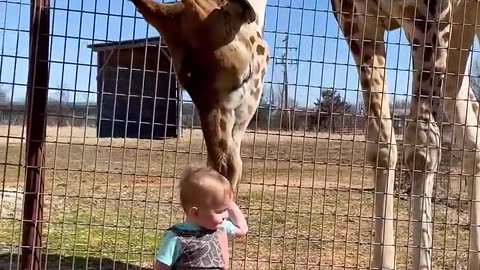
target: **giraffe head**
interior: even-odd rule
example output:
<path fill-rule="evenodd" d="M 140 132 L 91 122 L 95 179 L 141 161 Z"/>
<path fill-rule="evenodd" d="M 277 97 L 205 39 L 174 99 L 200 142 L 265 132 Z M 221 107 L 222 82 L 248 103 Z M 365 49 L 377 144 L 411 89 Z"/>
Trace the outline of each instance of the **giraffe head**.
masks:
<path fill-rule="evenodd" d="M 252 57 L 252 42 L 248 39 L 252 36 L 256 38 L 255 30 L 258 26 L 255 22 L 257 17 L 254 9 L 247 0 L 185 0 L 173 3 L 160 3 L 149 0 L 131 0 L 139 12 L 147 22 L 157 29 L 170 52 L 177 77 L 180 84 L 187 90 L 194 100 L 203 97 L 208 93 L 215 92 L 227 92 L 240 86 L 250 71 L 249 63 Z"/>

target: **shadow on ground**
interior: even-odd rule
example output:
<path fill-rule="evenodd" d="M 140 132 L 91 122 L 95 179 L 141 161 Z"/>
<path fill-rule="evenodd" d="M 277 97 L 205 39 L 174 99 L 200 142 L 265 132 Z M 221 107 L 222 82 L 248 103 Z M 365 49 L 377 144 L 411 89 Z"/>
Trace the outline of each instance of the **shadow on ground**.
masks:
<path fill-rule="evenodd" d="M 119 261 L 114 261 L 108 258 L 86 257 L 77 256 L 75 257 L 71 256 L 69 257 L 61 256 L 58 254 L 48 254 L 48 257 L 43 254 L 42 265 L 42 270 L 48 270 L 81 269 L 86 270 L 101 269 L 108 270 L 112 269 L 119 270 L 151 270 L 152 268 L 140 266 Z M 19 269 L 19 264 L 20 256 L 17 254 L 5 253 L 0 255 L 0 270 Z"/>

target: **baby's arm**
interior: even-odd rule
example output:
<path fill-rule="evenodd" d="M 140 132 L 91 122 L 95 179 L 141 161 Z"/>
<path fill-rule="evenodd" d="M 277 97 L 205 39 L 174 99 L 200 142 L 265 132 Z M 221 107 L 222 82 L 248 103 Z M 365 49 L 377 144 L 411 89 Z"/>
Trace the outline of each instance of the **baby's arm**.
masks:
<path fill-rule="evenodd" d="M 229 219 L 232 221 L 226 224 L 227 228 L 226 227 L 228 235 L 233 235 L 236 237 L 243 236 L 247 234 L 248 230 L 248 226 L 244 215 L 236 203 L 232 200 L 232 204 L 228 210 L 229 215 Z"/>
<path fill-rule="evenodd" d="M 174 263 L 178 256 L 178 250 L 176 238 L 176 235 L 170 231 L 166 231 L 165 235 L 161 245 L 156 255 L 154 267 L 154 270 L 169 270 L 171 265 Z"/>

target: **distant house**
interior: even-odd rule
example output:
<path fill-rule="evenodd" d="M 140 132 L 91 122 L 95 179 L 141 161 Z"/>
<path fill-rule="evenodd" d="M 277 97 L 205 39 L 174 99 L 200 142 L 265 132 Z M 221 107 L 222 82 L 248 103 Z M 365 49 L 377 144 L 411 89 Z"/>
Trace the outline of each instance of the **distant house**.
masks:
<path fill-rule="evenodd" d="M 87 46 L 97 53 L 97 87 L 98 91 L 97 137 L 120 137 L 150 139 L 161 139 L 180 136 L 181 110 L 179 105 L 181 101 L 181 92 L 175 76 L 169 53 L 165 45 L 160 43 L 160 37 L 95 44 Z"/>

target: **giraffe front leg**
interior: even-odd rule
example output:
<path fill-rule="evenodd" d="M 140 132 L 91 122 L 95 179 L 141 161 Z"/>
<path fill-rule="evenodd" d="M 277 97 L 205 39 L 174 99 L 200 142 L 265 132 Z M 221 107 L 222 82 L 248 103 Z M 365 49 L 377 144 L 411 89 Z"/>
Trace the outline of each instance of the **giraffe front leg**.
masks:
<path fill-rule="evenodd" d="M 444 111 L 450 123 L 454 124 L 454 141 L 456 146 L 460 149 L 464 149 L 463 172 L 461 173 L 466 175 L 469 200 L 471 204 L 470 213 L 470 224 L 469 269 L 474 270 L 480 269 L 480 166 L 480 150 L 479 109 L 480 105 L 477 101 L 470 85 L 468 70 L 470 68 L 469 59 L 469 51 L 473 43 L 475 32 L 479 37 L 480 31 L 476 26 L 480 18 L 477 8 L 477 2 L 467 2 L 456 9 L 453 17 L 453 21 L 449 47 L 449 53 L 447 67 L 446 86 L 444 92 L 445 99 L 444 104 Z"/>
<path fill-rule="evenodd" d="M 434 177 L 440 161 L 440 135 L 438 127 L 434 122 L 430 122 L 426 120 L 415 120 L 408 124 L 405 134 L 404 146 L 405 150 L 404 160 L 407 167 L 410 171 L 410 176 L 412 180 L 412 193 L 411 198 L 412 202 L 413 222 L 413 269 L 432 269 L 432 211 L 431 200 L 433 191 Z M 416 109 L 413 105 L 411 109 Z"/>
<path fill-rule="evenodd" d="M 378 11 L 374 9 L 376 5 L 371 6 L 363 4 L 356 5 L 354 0 L 332 0 L 336 18 L 342 31 L 346 38 L 353 56 L 357 65 L 363 91 L 363 99 L 365 111 L 368 121 L 366 129 L 367 150 L 367 161 L 372 167 L 374 175 L 375 190 L 374 199 L 374 234 L 372 269 L 395 269 L 395 256 L 393 216 L 393 189 L 397 156 L 397 148 L 389 106 L 385 81 L 385 52 L 384 41 L 385 27 L 376 19 L 379 15 Z"/>
<path fill-rule="evenodd" d="M 441 145 L 439 129 L 433 116 L 439 109 L 437 105 L 444 84 L 447 59 L 447 49 L 449 44 L 450 24 L 450 7 L 448 2 L 426 1 L 423 7 L 419 7 L 413 12 L 405 24 L 407 37 L 412 46 L 414 77 L 412 91 L 413 92 L 410 109 L 409 120 L 405 133 L 405 150 L 404 161 L 409 170 L 412 181 L 413 245 L 413 269 L 432 269 L 432 250 L 433 246 L 432 231 L 432 208 L 431 204 L 435 173 L 437 172 L 441 156 Z M 423 15 L 422 11 L 428 13 Z"/>

